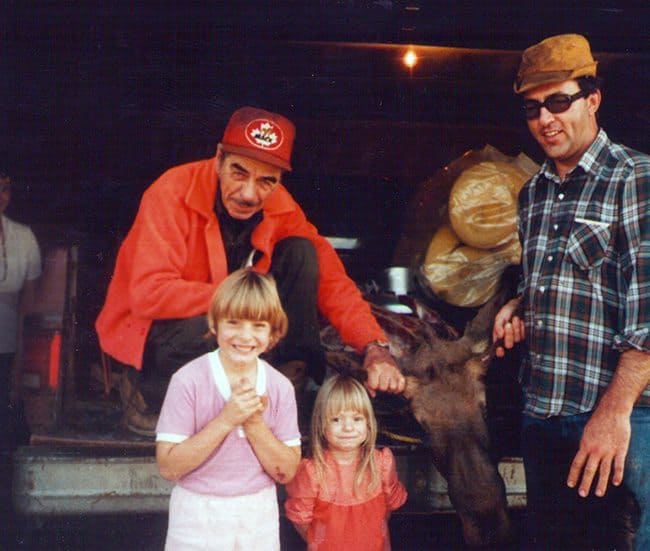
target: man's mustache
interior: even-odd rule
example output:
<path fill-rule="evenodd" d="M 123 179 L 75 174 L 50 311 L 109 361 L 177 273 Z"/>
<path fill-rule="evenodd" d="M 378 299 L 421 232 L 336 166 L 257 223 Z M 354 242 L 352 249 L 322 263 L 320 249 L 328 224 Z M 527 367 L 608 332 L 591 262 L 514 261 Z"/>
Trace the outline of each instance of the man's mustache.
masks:
<path fill-rule="evenodd" d="M 259 203 L 245 200 L 234 199 L 233 201 L 239 205 L 239 206 L 248 207 L 256 207 Z"/>

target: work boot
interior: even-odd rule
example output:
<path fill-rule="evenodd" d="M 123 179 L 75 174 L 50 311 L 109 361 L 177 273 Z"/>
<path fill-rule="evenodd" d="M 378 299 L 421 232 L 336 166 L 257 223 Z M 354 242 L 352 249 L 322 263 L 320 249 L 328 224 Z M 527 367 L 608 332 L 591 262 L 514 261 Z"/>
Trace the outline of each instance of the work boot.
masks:
<path fill-rule="evenodd" d="M 130 431 L 143 436 L 154 437 L 158 416 L 148 412 L 146 403 L 140 391 L 131 382 L 128 375 L 128 371 L 125 370 L 120 381 L 120 393 L 123 409 L 123 423 L 126 427 Z"/>

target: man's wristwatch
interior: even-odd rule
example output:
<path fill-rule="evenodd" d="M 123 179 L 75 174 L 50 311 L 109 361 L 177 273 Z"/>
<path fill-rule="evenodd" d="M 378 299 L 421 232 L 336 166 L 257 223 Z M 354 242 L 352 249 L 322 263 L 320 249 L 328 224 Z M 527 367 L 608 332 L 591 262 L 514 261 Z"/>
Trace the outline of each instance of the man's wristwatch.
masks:
<path fill-rule="evenodd" d="M 370 342 L 366 347 L 363 353 L 367 353 L 370 348 L 374 346 L 377 347 L 383 348 L 387 350 L 389 350 L 390 346 L 388 341 L 378 340 L 377 340 Z"/>

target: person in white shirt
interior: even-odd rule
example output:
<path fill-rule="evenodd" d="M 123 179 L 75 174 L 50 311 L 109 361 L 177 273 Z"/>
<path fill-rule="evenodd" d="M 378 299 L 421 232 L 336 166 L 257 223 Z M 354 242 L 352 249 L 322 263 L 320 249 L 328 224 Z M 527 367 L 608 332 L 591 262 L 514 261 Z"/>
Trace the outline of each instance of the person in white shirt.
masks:
<path fill-rule="evenodd" d="M 7 217 L 5 213 L 10 202 L 12 191 L 12 182 L 10 176 L 0 170 L 0 415 L 4 417 L 8 412 L 11 400 L 12 378 L 12 368 L 17 348 L 18 322 L 21 301 L 26 300 L 32 293 L 35 280 L 41 275 L 42 268 L 40 248 L 33 232 L 30 228 Z M 7 420 L 3 419 L 0 426 L 7 427 Z"/>

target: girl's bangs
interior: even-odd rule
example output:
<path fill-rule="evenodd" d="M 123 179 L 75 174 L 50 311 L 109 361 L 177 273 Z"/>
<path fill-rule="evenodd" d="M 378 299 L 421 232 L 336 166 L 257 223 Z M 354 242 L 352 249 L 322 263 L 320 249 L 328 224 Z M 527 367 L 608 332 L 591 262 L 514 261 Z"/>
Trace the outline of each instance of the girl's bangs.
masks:
<path fill-rule="evenodd" d="M 368 410 L 366 402 L 355 387 L 346 386 L 337 388 L 331 394 L 327 402 L 326 413 L 326 420 L 343 411 L 352 411 L 362 413 L 367 419 L 368 415 Z"/>
<path fill-rule="evenodd" d="M 260 288 L 246 289 L 240 288 L 232 297 L 224 310 L 222 318 L 238 319 L 242 319 L 258 321 L 269 321 L 272 317 L 272 313 L 267 300 Z"/>

